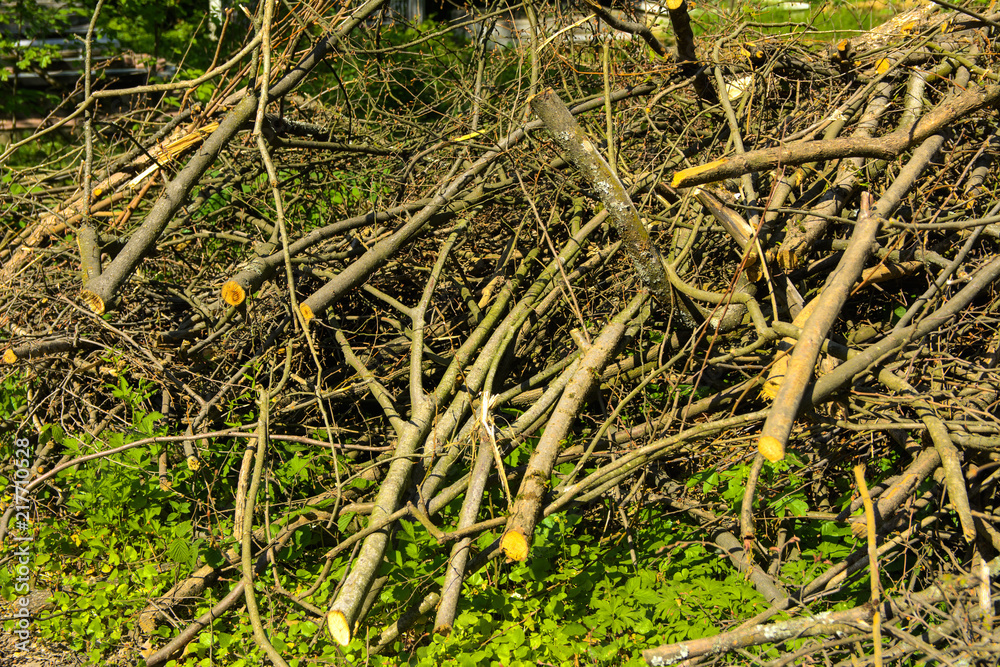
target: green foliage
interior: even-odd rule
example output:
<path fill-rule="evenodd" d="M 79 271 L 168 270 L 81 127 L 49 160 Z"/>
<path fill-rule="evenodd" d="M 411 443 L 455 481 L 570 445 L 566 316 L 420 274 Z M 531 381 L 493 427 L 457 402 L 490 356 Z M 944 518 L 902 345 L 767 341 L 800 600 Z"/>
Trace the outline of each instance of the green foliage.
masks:
<path fill-rule="evenodd" d="M 29 385 L 26 381 L 25 374 L 19 370 L 9 374 L 0 381 L 0 420 L 12 420 L 19 409 L 26 405 L 27 399 L 27 393 Z"/>
<path fill-rule="evenodd" d="M 440 31 L 442 26 L 431 21 L 425 21 L 417 26 L 408 26 L 386 32 L 383 48 L 398 47 L 387 59 L 378 73 L 370 79 L 369 92 L 379 105 L 389 109 L 407 109 L 418 117 L 426 117 L 429 113 L 434 121 L 439 112 L 443 117 L 448 108 L 441 106 L 441 101 L 453 97 L 444 89 L 455 84 L 454 69 L 463 68 L 462 55 L 468 53 L 463 40 L 449 32 L 415 46 L 409 44 L 427 33 Z M 368 60 L 363 64 L 352 60 L 350 67 L 355 68 L 369 66 Z M 414 66 L 415 61 L 422 63 L 419 76 Z M 360 70 L 355 69 L 354 76 L 364 75 Z"/>
<path fill-rule="evenodd" d="M 325 637 L 316 642 L 317 622 L 296 607 L 274 606 L 270 639 L 291 664 L 306 665 L 321 661 L 366 660 L 377 665 L 394 665 L 408 653 L 410 665 L 641 665 L 640 649 L 715 634 L 767 607 L 767 603 L 712 544 L 704 542 L 703 526 L 667 515 L 655 506 L 632 511 L 629 532 L 608 532 L 605 511 L 547 516 L 536 529 L 531 560 L 521 564 L 495 563 L 469 576 L 452 631 L 447 637 L 430 635 L 432 618 L 395 644 L 388 657 L 369 657 L 365 650 L 374 638 L 361 635 L 341 654 Z M 155 450 L 139 447 L 62 472 L 57 481 L 64 492 L 63 514 L 40 512 L 37 524 L 35 576 L 62 586 L 54 598 L 61 611 L 36 624 L 42 639 L 63 642 L 99 662 L 126 636 L 129 620 L 151 600 L 203 563 L 223 564 L 223 550 L 235 543 L 205 535 L 232 536 L 229 516 L 207 523 L 204 510 L 210 488 L 215 506 L 231 506 L 235 481 L 225 473 L 242 458 L 220 447 L 200 473 L 173 467 L 171 489 L 160 487 Z M 804 583 L 859 546 L 846 525 L 804 518 L 812 504 L 804 465 L 792 455 L 783 462 L 765 465 L 759 480 L 756 511 L 763 534 L 773 534 L 776 522 L 793 520 L 801 554 L 784 560 L 781 578 L 788 584 Z M 441 585 L 448 553 L 417 521 L 401 521 L 380 574 L 389 578 L 365 625 L 373 629 L 391 622 L 421 596 Z M 248 622 L 238 615 L 221 619 L 193 643 L 176 665 L 261 664 Z M 333 460 L 299 443 L 274 443 L 269 495 L 306 495 L 323 490 L 322 478 L 331 472 Z M 326 561 L 312 547 L 322 534 L 303 529 L 277 555 L 282 586 L 300 594 L 314 581 Z M 101 448 L 116 447 L 163 431 L 158 413 L 146 411 L 151 387 L 123 376 L 111 389 L 130 408 L 132 428 L 105 437 Z M 745 464 L 693 474 L 688 491 L 708 497 L 730 516 L 739 510 L 750 465 Z M 92 450 L 91 437 L 67 434 L 55 424 L 40 433 L 40 444 L 53 441 L 72 457 Z M 24 389 L 15 375 L 5 380 L 0 409 L 8 415 L 24 402 Z M 335 558 L 332 573 L 315 594 L 317 603 L 327 599 L 346 570 L 348 553 Z M 868 585 L 864 578 L 846 583 L 836 608 L 863 601 Z M 13 597 L 13 582 L 9 570 L 0 570 L 0 596 Z M 355 464 L 342 454 L 336 461 L 345 480 L 355 473 Z M 219 596 L 211 590 L 191 613 L 204 612 Z M 474 552 L 487 548 L 496 536 L 485 534 L 476 539 Z M 459 501 L 436 517 L 444 523 L 456 514 Z M 887 475 L 895 467 L 888 460 L 874 470 L 874 476 Z M 336 528 L 346 532 L 355 516 L 341 515 Z M 487 500 L 503 507 L 499 488 Z M 844 486 L 840 506 L 850 502 L 849 486 Z M 348 484 L 360 488 L 371 483 L 360 479 Z"/>
<path fill-rule="evenodd" d="M 151 67 L 161 58 L 171 63 L 188 65 L 182 71 L 181 78 L 196 78 L 211 61 L 216 45 L 214 41 L 195 38 L 199 30 L 204 34 L 207 28 L 205 4 L 191 0 L 121 0 L 113 5 L 105 5 L 95 26 L 95 39 L 102 43 L 93 53 L 97 59 L 129 52 L 143 56 L 146 65 Z M 96 6 L 96 0 L 74 0 L 64 3 L 40 5 L 37 0 L 23 0 L 0 5 L 0 25 L 12 26 L 12 30 L 0 33 L 0 84 L 7 84 L 12 71 L 40 72 L 49 68 L 66 69 L 67 64 L 58 62 L 65 58 L 70 67 L 81 69 L 78 61 L 83 55 L 83 42 L 74 45 L 76 38 L 67 31 L 69 26 L 87 26 Z M 24 114 L 27 108 L 39 112 L 53 107 L 63 99 L 60 91 L 17 89 L 15 95 L 4 95 L 0 102 L 0 112 L 7 114 Z M 211 94 L 212 84 L 206 84 L 195 91 L 195 99 L 206 101 Z M 70 42 L 69 47 L 43 42 L 47 39 L 61 39 Z M 244 32 L 237 30 L 225 41 L 242 40 Z M 79 53 L 62 54 L 66 48 Z"/>
<path fill-rule="evenodd" d="M 814 504 L 805 475 L 805 465 L 793 454 L 789 452 L 785 459 L 774 463 L 766 462 L 758 480 L 754 511 L 760 536 L 774 535 L 781 521 L 790 528 L 796 540 L 798 553 L 782 561 L 782 580 L 799 586 L 815 578 L 833 562 L 846 557 L 861 546 L 846 524 L 808 516 Z M 687 488 L 723 503 L 727 514 L 736 515 L 741 511 L 744 492 L 751 467 L 748 463 L 724 469 L 710 468 L 694 475 L 688 480 Z M 840 492 L 835 505 L 835 510 L 842 510 L 850 505 L 852 498 L 846 472 L 844 477 L 833 477 L 826 480 L 827 488 Z M 874 463 L 875 480 L 890 476 L 895 468 L 892 461 L 884 459 Z M 867 590 L 866 578 L 844 585 L 844 590 L 850 599 L 858 591 Z"/>
<path fill-rule="evenodd" d="M 128 630 L 128 619 L 203 561 L 221 563 L 221 552 L 195 533 L 193 520 L 198 505 L 189 499 L 189 482 L 196 483 L 193 473 L 179 468 L 174 477 L 176 491 L 160 488 L 155 450 L 145 446 L 61 472 L 58 478 L 65 502 L 59 512 L 46 511 L 44 503 L 34 526 L 36 556 L 32 571 L 35 587 L 47 580 L 60 589 L 53 599 L 61 611 L 35 623 L 41 637 L 66 644 L 99 663 L 105 652 L 115 647 Z M 119 447 L 151 435 L 162 434 L 161 415 L 142 409 L 151 390 L 143 382 L 132 386 L 123 375 L 113 387 L 113 394 L 132 408 L 132 427 L 127 431 L 105 435 L 101 448 Z M 94 443 L 90 435 L 71 435 L 55 424 L 44 427 L 37 438 L 40 447 L 52 441 L 72 458 L 92 452 Z M 12 572 L 5 567 L 0 570 L 0 594 L 7 599 L 14 597 Z M 23 399 L 14 386 L 5 386 L 0 404 L 14 407 Z"/>
<path fill-rule="evenodd" d="M 22 147 L 0 166 L 0 182 L 13 195 L 39 194 L 45 187 L 31 184 L 26 176 L 36 169 L 59 169 L 78 163 L 79 156 L 67 135 L 53 133 Z M 19 90 L 16 96 L 0 96 L 0 112 L 16 112 L 28 108 L 37 109 L 50 108 L 60 101 L 60 97 L 49 92 L 30 90 Z M 4 211 L 1 224 L 5 231 L 24 227 L 32 213 L 30 208 L 17 206 Z M 28 129 L 10 133 L 13 140 L 20 140 L 29 134 Z"/>
<path fill-rule="evenodd" d="M 468 62 L 475 56 L 475 50 L 460 32 L 446 29 L 445 24 L 426 20 L 416 25 L 400 24 L 383 31 L 374 43 L 366 42 L 357 45 L 361 48 L 385 51 L 378 59 L 358 57 L 347 49 L 334 65 L 335 71 L 320 70 L 301 88 L 305 94 L 315 96 L 329 107 L 338 109 L 345 115 L 365 121 L 375 120 L 387 114 L 396 115 L 404 111 L 408 121 L 424 123 L 447 122 L 450 128 L 455 120 L 471 109 L 471 93 L 473 82 L 467 78 L 474 69 Z M 499 49 L 491 53 L 484 76 L 491 89 L 517 85 L 518 57 L 514 49 Z M 363 108 L 354 106 L 354 100 L 369 99 Z M 379 127 L 381 133 L 389 128 Z"/>
<path fill-rule="evenodd" d="M 638 650 L 666 642 L 709 636 L 730 620 L 760 611 L 765 601 L 711 549 L 694 540 L 699 527 L 663 517 L 656 509 L 646 509 L 634 516 L 637 564 L 632 563 L 628 542 L 623 534 L 601 535 L 597 524 L 579 515 L 555 515 L 544 519 L 536 531 L 532 556 L 527 563 L 512 566 L 498 565 L 471 575 L 450 636 L 436 636 L 412 651 L 411 665 L 528 665 L 543 664 L 642 665 Z M 420 564 L 412 576 L 427 578 L 441 571 L 440 563 Z M 383 592 L 383 600 L 409 599 L 409 590 Z M 360 638 L 349 649 L 351 656 L 360 658 L 364 643 Z M 417 526 L 403 542 L 423 539 Z M 483 549 L 491 540 L 486 535 L 478 543 Z"/>
<path fill-rule="evenodd" d="M 84 9 L 71 3 L 40 7 L 35 0 L 23 0 L 14 3 L 3 3 L 0 7 L 0 24 L 11 28 L 0 33 L 0 56 L 4 66 L 0 68 L 0 80 L 7 81 L 9 74 L 6 68 L 11 66 L 23 71 L 47 67 L 58 54 L 58 48 L 35 41 L 44 39 L 59 31 L 64 25 L 87 15 Z"/>
<path fill-rule="evenodd" d="M 725 2 L 697 6 L 690 11 L 695 20 L 696 32 L 710 32 L 731 24 L 734 19 L 770 24 L 797 23 L 810 26 L 811 31 L 825 34 L 830 41 L 871 29 L 894 15 L 898 11 L 890 4 L 866 3 L 861 4 L 840 0 L 820 4 L 801 0 L 755 0 L 751 2 L 733 3 Z M 785 34 L 791 29 L 786 25 L 776 25 L 770 28 L 757 28 L 777 34 Z"/>
<path fill-rule="evenodd" d="M 109 13 L 106 25 L 109 34 L 136 51 L 176 61 L 181 58 L 197 27 L 197 19 L 204 17 L 207 5 L 186 0 L 119 0 L 115 5 L 115 11 Z"/>
<path fill-rule="evenodd" d="M 78 611 L 52 615 L 48 621 L 35 624 L 44 638 L 63 642 L 80 651 L 97 651 L 90 656 L 95 660 L 101 649 L 119 642 L 125 629 L 121 622 L 170 583 L 158 570 L 152 557 L 162 549 L 165 525 L 172 525 L 179 513 L 170 511 L 174 497 L 158 488 L 153 475 L 135 476 L 135 470 L 156 469 L 148 449 L 132 449 L 114 461 L 99 461 L 82 469 L 70 468 L 59 476 L 66 491 L 64 517 L 41 511 L 36 524 L 34 576 L 39 580 L 50 580 L 63 589 L 54 596 L 59 609 Z M 74 457 L 89 451 L 90 437 L 80 440 L 64 433 L 58 425 L 50 425 L 39 435 L 39 445 L 52 439 Z M 10 599 L 12 582 L 7 569 L 0 571 L 0 594 Z M 125 436 L 117 434 L 110 438 L 112 447 L 125 443 Z M 155 421 L 156 415 L 144 415 L 140 421 L 148 425 Z"/>

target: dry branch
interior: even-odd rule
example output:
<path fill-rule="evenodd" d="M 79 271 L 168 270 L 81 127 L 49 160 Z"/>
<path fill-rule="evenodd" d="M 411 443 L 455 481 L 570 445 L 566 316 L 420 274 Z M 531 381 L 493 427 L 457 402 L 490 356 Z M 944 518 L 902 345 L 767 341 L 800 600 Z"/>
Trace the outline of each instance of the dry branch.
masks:
<path fill-rule="evenodd" d="M 524 137 L 526 128 L 515 131 L 502 142 L 500 149 L 489 151 L 461 174 L 452 180 L 442 193 L 436 195 L 391 236 L 370 248 L 361 259 L 353 263 L 300 304 L 300 309 L 306 322 L 320 316 L 346 293 L 363 283 L 410 241 L 420 233 L 433 217 L 452 203 L 465 186 L 495 162 L 502 154 L 503 150 L 514 145 Z"/>
<path fill-rule="evenodd" d="M 99 315 L 105 313 L 121 287 L 131 276 L 144 257 L 151 251 L 169 222 L 185 201 L 188 194 L 215 160 L 218 154 L 242 127 L 256 109 L 256 98 L 249 94 L 230 112 L 186 166 L 167 186 L 142 224 L 102 274 L 87 284 L 81 293 L 81 297 L 92 311 Z"/>
<path fill-rule="evenodd" d="M 882 220 L 881 216 L 872 210 L 870 198 L 863 196 L 860 215 L 849 246 L 838 266 L 827 282 L 816 305 L 804 326 L 802 334 L 795 346 L 788 364 L 787 372 L 774 399 L 774 407 L 765 424 L 758 442 L 760 453 L 772 462 L 784 458 L 785 447 L 808 383 L 812 380 L 814 366 L 822 343 L 834 321 L 839 315 L 851 288 L 861 274 Z"/>
<path fill-rule="evenodd" d="M 947 428 L 928 401 L 918 398 L 919 394 L 906 380 L 884 368 L 878 375 L 879 380 L 894 391 L 915 397 L 914 406 L 918 415 L 925 425 L 941 461 L 949 494 L 950 501 L 955 508 L 960 520 L 964 537 L 967 542 L 973 542 L 976 537 L 976 529 L 969 505 L 968 492 L 962 468 L 962 455 L 955 446 Z"/>
<path fill-rule="evenodd" d="M 96 280 L 90 282 L 80 295 L 94 313 L 103 314 L 144 257 L 150 252 L 169 222 L 185 202 L 189 194 L 220 153 L 253 116 L 258 106 L 258 97 L 248 90 L 219 124 L 193 157 L 164 190 L 142 224 L 122 250 Z M 370 0 L 355 11 L 338 30 L 320 40 L 309 55 L 278 82 L 269 93 L 269 99 L 278 99 L 296 87 L 335 45 L 363 21 L 380 9 L 387 0 Z"/>
<path fill-rule="evenodd" d="M 560 22 L 533 3 L 532 51 L 486 48 L 488 25 L 509 9 L 463 20 L 478 32 L 466 53 L 450 27 L 415 28 L 418 38 L 402 43 L 377 20 L 340 39 L 384 3 L 296 6 L 313 25 L 336 26 L 306 54 L 297 50 L 312 29 L 293 14 L 260 24 L 231 67 L 259 47 L 266 72 L 290 68 L 265 97 L 280 100 L 335 46 L 337 58 L 320 94 L 267 105 L 246 101 L 267 84 L 252 62 L 225 81 L 208 107 L 182 113 L 152 136 L 161 113 L 122 112 L 115 126 L 134 128 L 136 148 L 93 172 L 114 175 L 89 212 L 57 195 L 78 190 L 72 171 L 25 176 L 25 193 L 0 196 L 29 226 L 3 236 L 4 281 L 5 383 L 28 387 L 27 403 L 0 416 L 22 438 L 54 423 L 95 449 L 73 460 L 54 438 L 37 452 L 29 492 L 60 521 L 83 522 L 59 512 L 67 467 L 118 465 L 127 448 L 152 448 L 140 473 L 214 503 L 212 519 L 198 513 L 198 523 L 237 533 L 245 548 L 242 580 L 213 611 L 192 622 L 178 603 L 185 595 L 204 606 L 204 582 L 235 570 L 240 554 L 230 549 L 222 569 L 196 571 L 138 615 L 147 628 L 167 617 L 183 626 L 165 646 L 145 651 L 151 665 L 175 659 L 200 630 L 227 625 L 252 579 L 247 614 L 272 619 L 254 630 L 279 633 L 289 610 L 326 629 L 297 659 L 369 636 L 373 653 L 418 646 L 479 606 L 467 605 L 466 577 L 500 555 L 527 558 L 540 516 L 579 512 L 586 530 L 623 531 L 633 539 L 653 501 L 697 517 L 693 537 L 729 555 L 716 565 L 742 571 L 773 606 L 750 627 L 779 610 L 820 610 L 867 567 L 920 550 L 921 571 L 907 570 L 916 588 L 933 589 L 950 563 L 980 569 L 962 540 L 974 534 L 978 551 L 999 546 L 990 448 L 998 449 L 997 211 L 985 205 L 996 191 L 994 109 L 995 85 L 996 52 L 971 20 L 950 23 L 959 33 L 905 34 L 899 25 L 834 47 L 834 61 L 806 39 L 766 36 L 750 23 L 727 24 L 712 56 L 719 78 L 751 70 L 737 103 L 714 106 L 681 2 L 670 2 L 680 53 L 672 64 L 650 56 L 652 32 L 594 7 L 606 21 L 646 40 L 625 39 L 598 55 L 577 45 L 583 21 Z M 836 559 L 810 583 L 792 587 L 781 566 L 808 521 L 838 521 L 860 534 L 859 501 L 843 507 L 829 481 L 862 458 L 892 460 L 909 457 L 872 489 L 870 546 Z M 783 435 L 807 465 L 807 516 L 778 518 L 754 511 L 784 491 L 785 472 L 746 450 L 763 421 L 793 420 L 800 407 L 816 409 Z M 902 616 L 883 618 L 884 661 L 958 655 L 960 638 L 991 638 L 957 609 L 944 624 L 928 618 L 925 638 Z M 740 631 L 667 650 L 713 650 L 785 635 L 842 629 L 869 654 L 871 603 L 814 627 L 815 618 Z M 232 114 L 153 202 L 147 158 L 182 125 L 220 118 Z M 659 182 L 669 173 L 716 158 L 728 142 L 757 148 L 691 181 L 753 168 L 739 184 L 744 200 L 715 187 L 681 194 Z M 754 458 L 739 520 L 699 486 L 683 484 L 692 473 L 741 465 Z M 438 562 L 432 577 L 410 582 L 382 572 L 400 522 L 426 534 L 403 557 Z M 105 430 L 126 431 L 145 418 L 144 409 L 162 413 L 161 426 L 189 436 L 148 438 L 107 450 Z M 781 659 L 838 662 L 846 648 L 834 640 L 809 642 Z M 64 298 L 79 283 L 82 264 L 106 313 L 100 319 Z M 596 109 L 614 153 L 617 178 L 583 128 Z M 285 484 L 290 443 L 309 458 L 307 483 Z M 108 388 L 111 376 L 150 391 L 139 407 Z M 849 218 L 861 182 L 878 202 L 855 224 Z M 759 387 L 796 374 L 773 408 L 759 398 Z M 786 274 L 761 272 L 765 249 L 793 259 Z M 44 220 L 73 231 L 25 246 Z M 554 159 L 531 136 L 545 126 L 565 158 Z M 251 480 L 268 488 L 269 513 L 255 513 Z M 529 101 L 542 120 L 526 121 L 524 91 L 553 86 Z M 175 480 L 171 473 L 196 454 L 207 464 Z M 257 112 L 256 145 L 234 140 Z M 659 298 L 655 308 L 642 304 L 637 274 Z M 442 58 L 411 58 L 435 39 Z M 802 356 L 794 374 L 782 370 L 790 349 Z M 299 294 L 311 325 L 296 328 Z M 387 627 L 381 636 L 365 631 L 366 616 Z M 10 510 L 0 517 L 0 541 L 7 545 Z M 883 578 L 887 597 L 911 604 Z M 669 265 L 656 252 L 662 242 L 672 249 Z M 750 556 L 774 553 L 770 568 Z M 101 253 L 114 261 L 99 277 Z M 928 427 L 934 446 L 914 435 Z M 526 62 L 524 81 L 509 79 Z"/>
<path fill-rule="evenodd" d="M 640 36 L 658 56 L 666 58 L 668 54 L 665 47 L 655 35 L 648 25 L 634 22 L 618 17 L 609 10 L 594 0 L 582 0 L 582 4 L 616 30 Z"/>
<path fill-rule="evenodd" d="M 644 285 L 648 286 L 655 298 L 664 304 L 670 302 L 670 292 L 659 252 L 652 242 L 624 186 L 570 113 L 568 109 L 552 89 L 546 89 L 531 99 L 530 103 L 533 110 L 543 121 L 551 136 L 596 192 L 610 213 L 635 270 Z"/>
<path fill-rule="evenodd" d="M 872 364 L 892 357 L 906 344 L 920 339 L 937 330 L 959 314 L 974 299 L 1000 276 L 1000 256 L 983 266 L 972 276 L 967 284 L 941 307 L 916 324 L 896 330 L 864 350 L 854 355 L 834 370 L 818 378 L 805 399 L 812 405 L 816 405 L 827 399 L 831 394 L 852 382 L 860 374 L 866 371 Z"/>
<path fill-rule="evenodd" d="M 820 201 L 799 225 L 791 226 L 776 254 L 782 268 L 789 269 L 799 266 L 810 250 L 821 237 L 828 227 L 830 216 L 839 216 L 845 205 L 855 196 L 865 161 L 860 158 L 847 158 L 840 163 L 835 182 L 823 195 Z M 861 139 L 869 139 L 888 106 L 891 87 L 888 83 L 879 86 L 874 93 L 854 133 L 854 137 Z"/>
<path fill-rule="evenodd" d="M 956 597 L 964 591 L 977 586 L 980 582 L 979 576 L 975 573 L 955 578 L 937 587 L 922 591 L 914 595 L 912 601 L 897 601 L 895 606 L 889 602 L 884 602 L 876 607 L 869 603 L 844 611 L 823 613 L 818 615 L 728 632 L 711 637 L 662 646 L 641 652 L 649 665 L 670 665 L 682 659 L 688 659 L 713 654 L 721 654 L 747 647 L 765 644 L 778 644 L 789 639 L 822 635 L 871 633 L 873 617 L 878 613 L 886 624 L 902 612 Z M 994 559 L 989 564 L 990 575 L 995 576 L 1000 570 L 1000 559 Z"/>
<path fill-rule="evenodd" d="M 82 280 L 84 284 L 101 274 L 101 249 L 96 229 L 92 226 L 86 225 L 80 228 L 77 237 L 78 247 L 80 254 Z"/>
<path fill-rule="evenodd" d="M 501 544 L 508 558 L 523 562 L 528 557 L 535 528 L 556 459 L 580 408 L 592 390 L 601 371 L 611 361 L 628 324 L 645 301 L 647 295 L 641 294 L 634 297 L 624 309 L 608 324 L 583 356 L 579 367 L 566 387 L 531 457 L 521 486 L 518 490 Z"/>
<path fill-rule="evenodd" d="M 761 171 L 827 160 L 860 157 L 890 160 L 948 128 L 955 122 L 1000 101 L 1000 86 L 994 85 L 983 88 L 975 87 L 944 100 L 932 111 L 907 127 L 874 139 L 852 137 L 848 138 L 792 143 L 781 147 L 763 149 L 728 158 L 724 158 L 676 172 L 671 183 L 673 187 L 684 188 L 734 178 L 753 171 Z"/>
<path fill-rule="evenodd" d="M 22 344 L 6 349 L 3 354 L 3 360 L 5 364 L 12 364 L 38 357 L 76 350 L 82 342 L 88 342 L 80 339 L 60 337 L 55 339 L 47 340 L 40 340 Z"/>

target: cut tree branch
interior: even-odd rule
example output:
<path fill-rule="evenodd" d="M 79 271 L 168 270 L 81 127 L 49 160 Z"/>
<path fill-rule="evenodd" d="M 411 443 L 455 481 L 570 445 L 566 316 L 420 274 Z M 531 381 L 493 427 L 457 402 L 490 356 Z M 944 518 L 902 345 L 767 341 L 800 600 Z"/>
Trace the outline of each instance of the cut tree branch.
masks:
<path fill-rule="evenodd" d="M 877 139 L 855 137 L 803 142 L 754 151 L 677 171 L 672 180 L 672 187 L 689 187 L 737 177 L 750 172 L 821 161 L 854 157 L 863 157 L 890 160 L 947 128 L 957 120 L 1000 102 L 1000 84 L 983 88 L 973 88 L 944 100 L 938 107 L 909 126 Z"/>

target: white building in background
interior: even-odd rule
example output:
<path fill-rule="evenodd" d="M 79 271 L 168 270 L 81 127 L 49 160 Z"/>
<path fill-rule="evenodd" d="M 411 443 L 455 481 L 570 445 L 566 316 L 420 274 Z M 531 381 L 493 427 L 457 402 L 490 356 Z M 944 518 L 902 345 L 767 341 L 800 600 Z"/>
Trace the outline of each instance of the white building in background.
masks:
<path fill-rule="evenodd" d="M 389 12 L 391 16 L 409 22 L 420 22 L 427 18 L 426 0 L 389 0 Z M 224 0 L 208 0 L 209 14 L 209 37 L 214 40 L 218 38 L 218 32 L 224 21 Z M 442 2 L 438 2 L 439 7 Z M 445 17 L 437 17 L 440 19 Z"/>
<path fill-rule="evenodd" d="M 425 6 L 425 0 L 390 0 L 389 5 L 390 11 L 394 18 L 398 16 L 403 20 L 411 22 L 419 22 L 427 18 L 427 14 Z"/>
<path fill-rule="evenodd" d="M 223 22 L 223 9 L 222 0 L 209 0 L 209 21 L 208 32 L 209 36 L 213 41 L 218 39 L 218 31 Z"/>

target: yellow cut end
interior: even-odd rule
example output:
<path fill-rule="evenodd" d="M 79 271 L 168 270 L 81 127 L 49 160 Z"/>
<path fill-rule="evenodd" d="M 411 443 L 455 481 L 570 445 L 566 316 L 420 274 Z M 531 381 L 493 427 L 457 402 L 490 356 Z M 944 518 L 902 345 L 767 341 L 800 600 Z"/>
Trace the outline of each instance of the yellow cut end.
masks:
<path fill-rule="evenodd" d="M 225 302 L 232 306 L 237 306 L 243 303 L 246 297 L 246 293 L 243 287 L 231 279 L 225 283 L 221 291 L 221 295 Z"/>
<path fill-rule="evenodd" d="M 157 615 L 156 611 L 151 613 L 144 613 L 140 615 L 137 624 L 141 631 L 145 634 L 150 634 L 156 631 L 158 623 L 157 622 Z"/>
<path fill-rule="evenodd" d="M 304 303 L 300 305 L 300 311 L 305 321 L 308 322 L 315 317 L 312 309 Z"/>
<path fill-rule="evenodd" d="M 728 162 L 728 159 L 725 158 L 715 161 L 681 170 L 675 173 L 671 183 L 673 187 L 686 187 L 685 181 L 692 179 L 700 174 L 714 169 Z"/>
<path fill-rule="evenodd" d="M 684 5 L 685 0 L 667 0 L 667 6 L 669 10 L 676 10 L 680 8 Z"/>
<path fill-rule="evenodd" d="M 93 312 L 99 315 L 103 315 L 105 311 L 105 303 L 99 296 L 87 289 L 81 291 L 81 298 L 92 311 Z"/>
<path fill-rule="evenodd" d="M 527 541 L 524 536 L 519 532 L 513 530 L 505 533 L 501 541 L 501 545 L 507 557 L 512 560 L 518 562 L 522 562 L 526 560 L 528 553 L 528 546 Z"/>
<path fill-rule="evenodd" d="M 892 66 L 891 62 L 887 59 L 884 58 L 879 60 L 876 66 L 876 71 L 879 75 L 884 74 L 890 70 Z"/>
<path fill-rule="evenodd" d="M 804 257 L 795 251 L 798 249 L 781 249 L 777 255 L 777 261 L 779 266 L 786 270 L 791 270 L 797 268 L 802 262 Z"/>
<path fill-rule="evenodd" d="M 484 131 L 477 131 L 467 134 L 451 139 L 451 141 L 456 142 L 456 143 L 461 142 L 478 137 L 484 134 Z"/>
<path fill-rule="evenodd" d="M 15 364 L 18 360 L 17 356 L 12 349 L 8 348 L 3 355 L 3 361 L 7 364 Z"/>
<path fill-rule="evenodd" d="M 783 443 L 779 440 L 771 436 L 762 436 L 758 443 L 758 450 L 767 460 L 774 462 L 782 460 L 785 455 L 785 449 Z"/>
<path fill-rule="evenodd" d="M 336 611 L 331 611 L 327 617 L 327 626 L 332 638 L 342 646 L 346 646 L 350 644 L 351 638 L 351 633 L 349 625 L 343 613 Z"/>
<path fill-rule="evenodd" d="M 772 401 L 776 397 L 781 385 L 781 380 L 783 380 L 784 374 L 782 373 L 781 375 L 770 377 L 766 380 L 762 387 L 761 394 L 762 397 Z"/>

